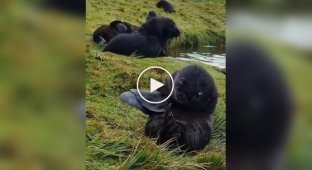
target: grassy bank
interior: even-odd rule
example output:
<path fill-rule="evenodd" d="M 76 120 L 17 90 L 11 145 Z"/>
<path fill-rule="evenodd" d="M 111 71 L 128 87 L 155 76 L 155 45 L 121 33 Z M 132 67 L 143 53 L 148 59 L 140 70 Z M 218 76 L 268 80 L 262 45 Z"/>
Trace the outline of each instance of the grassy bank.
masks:
<path fill-rule="evenodd" d="M 225 169 L 225 75 L 220 71 L 207 65 L 201 64 L 197 62 L 190 62 L 165 58 L 145 58 L 129 57 L 108 53 L 98 52 L 98 48 L 96 44 L 92 42 L 90 37 L 95 28 L 102 24 L 107 23 L 115 19 L 119 19 L 140 25 L 144 22 L 147 12 L 152 9 L 161 15 L 169 16 L 175 20 L 183 33 L 181 37 L 170 45 L 187 46 L 205 44 L 224 43 L 224 26 L 221 17 L 224 21 L 224 4 L 212 1 L 211 2 L 193 1 L 184 2 L 172 1 L 178 12 L 173 15 L 167 15 L 159 9 L 154 8 L 156 1 L 123 1 L 102 0 L 98 1 L 87 1 L 87 20 L 86 81 L 87 119 L 86 132 L 87 140 L 86 159 L 87 169 L 205 169 Z M 166 150 L 164 145 L 156 145 L 154 141 L 144 136 L 144 126 L 148 117 L 138 110 L 119 101 L 119 95 L 123 92 L 136 87 L 136 81 L 138 76 L 141 71 L 150 66 L 157 65 L 165 68 L 171 73 L 184 67 L 190 64 L 200 64 L 211 74 L 215 81 L 219 92 L 219 96 L 217 108 L 215 114 L 213 137 L 208 146 L 203 150 L 192 155 L 185 155 L 175 154 L 175 151 L 170 151 Z M 184 8 L 187 12 L 178 11 Z M 201 12 L 208 9 L 208 13 Z M 205 23 L 205 19 L 210 21 Z"/>
<path fill-rule="evenodd" d="M 100 53 L 92 50 L 88 52 L 87 61 L 87 78 L 86 82 L 87 106 L 87 111 L 88 115 L 87 122 L 87 163 L 88 169 L 105 169 L 109 168 L 126 169 L 130 168 L 153 169 L 162 168 L 179 169 L 182 167 L 187 167 L 191 169 L 202 167 L 209 169 L 224 169 L 225 163 L 225 75 L 222 73 L 206 65 L 201 65 L 206 68 L 213 77 L 217 85 L 219 93 L 219 99 L 215 115 L 213 138 L 209 145 L 202 151 L 192 156 L 186 156 L 176 155 L 172 152 L 166 151 L 163 146 L 157 146 L 155 142 L 143 135 L 145 125 L 147 118 L 143 113 L 119 101 L 119 95 L 123 92 L 135 87 L 135 83 L 139 73 L 148 66 L 157 65 L 167 68 L 171 72 L 172 72 L 192 63 L 175 60 L 168 58 L 159 58 L 155 59 L 149 58 L 142 59 L 119 56 L 109 53 Z M 95 59 L 100 55 L 104 58 L 101 60 Z"/>
<path fill-rule="evenodd" d="M 170 1 L 176 10 L 176 13 L 170 14 L 165 13 L 163 10 L 155 7 L 157 0 L 137 0 L 133 1 L 127 0 L 91 0 L 87 2 L 87 26 L 86 31 L 88 36 L 92 36 L 93 31 L 102 24 L 108 24 L 114 20 L 119 20 L 126 21 L 139 26 L 145 22 L 148 11 L 153 10 L 158 14 L 162 16 L 166 16 L 173 19 L 175 21 L 182 33 L 180 37 L 174 40 L 170 44 L 170 46 L 182 46 L 186 47 L 204 45 L 208 45 L 225 46 L 225 1 L 221 0 L 206 1 L 194 0 L 172 0 Z"/>

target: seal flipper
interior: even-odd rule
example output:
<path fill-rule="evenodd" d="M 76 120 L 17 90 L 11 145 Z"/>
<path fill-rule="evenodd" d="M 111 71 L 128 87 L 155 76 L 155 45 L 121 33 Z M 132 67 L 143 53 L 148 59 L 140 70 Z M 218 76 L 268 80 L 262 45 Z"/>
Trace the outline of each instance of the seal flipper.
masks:
<path fill-rule="evenodd" d="M 98 43 L 98 44 L 100 47 L 105 46 L 103 45 L 107 42 L 106 41 L 102 36 L 99 36 L 99 40 L 100 40 Z"/>
<path fill-rule="evenodd" d="M 126 25 L 122 23 L 118 23 L 117 25 L 116 23 L 116 27 L 118 31 L 122 33 L 126 33 L 128 29 Z"/>
<path fill-rule="evenodd" d="M 130 105 L 135 107 L 140 110 L 144 113 L 150 115 L 160 114 L 164 113 L 166 108 L 166 104 L 165 102 L 158 104 L 153 104 L 143 100 L 139 94 L 137 89 L 132 89 L 129 91 L 125 92 L 120 95 L 120 100 Z M 158 92 L 154 92 L 152 93 L 148 92 L 140 91 L 143 97 L 151 101 L 160 101 L 162 98 L 161 94 Z"/>

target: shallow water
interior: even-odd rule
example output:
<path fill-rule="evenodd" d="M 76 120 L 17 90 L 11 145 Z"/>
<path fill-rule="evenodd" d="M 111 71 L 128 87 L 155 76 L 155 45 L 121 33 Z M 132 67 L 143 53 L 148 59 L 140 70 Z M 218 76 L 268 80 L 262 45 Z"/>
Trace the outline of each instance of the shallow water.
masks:
<path fill-rule="evenodd" d="M 212 46 L 202 46 L 202 47 L 190 49 L 179 48 L 168 50 L 170 51 L 166 51 L 168 55 L 174 58 L 174 59 L 187 60 L 199 61 L 206 64 L 222 69 L 225 69 L 226 65 L 225 60 L 226 60 L 225 49 L 223 48 L 219 48 Z"/>

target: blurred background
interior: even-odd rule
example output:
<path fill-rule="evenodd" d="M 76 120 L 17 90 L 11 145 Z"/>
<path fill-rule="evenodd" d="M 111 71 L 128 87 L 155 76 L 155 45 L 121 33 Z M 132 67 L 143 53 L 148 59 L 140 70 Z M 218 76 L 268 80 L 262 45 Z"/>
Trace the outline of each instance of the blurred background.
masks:
<path fill-rule="evenodd" d="M 85 55 L 85 6 L 85 2 L 78 0 L 51 1 L 46 0 L 20 1 L 6 1 L 0 1 L 0 57 L 1 63 L 0 100 L 0 170 L 5 169 L 84 169 L 85 159 L 84 153 L 85 147 L 85 89 L 84 81 Z M 272 169 L 312 169 L 312 88 L 312 62 L 312 15 L 311 10 L 312 2 L 308 0 L 267 0 L 263 1 L 241 0 L 239 1 L 227 1 L 227 44 L 235 44 L 240 41 L 251 42 L 267 54 L 283 74 L 287 83 L 288 90 L 292 97 L 294 106 L 291 119 L 288 124 L 287 134 L 279 155 L 272 163 Z M 236 169 L 229 165 L 227 169 Z"/>
<path fill-rule="evenodd" d="M 312 169 L 312 104 L 312 43 L 312 1 L 306 0 L 266 0 L 262 1 L 248 0 L 239 0 L 235 1 L 227 1 L 227 74 L 227 83 L 231 74 L 231 66 L 234 67 L 229 60 L 231 58 L 233 48 L 239 49 L 242 55 L 249 55 L 250 59 L 256 58 L 256 56 L 264 56 L 265 60 L 275 64 L 268 65 L 254 64 L 260 70 L 270 70 L 274 66 L 274 70 L 280 70 L 282 77 L 286 79 L 283 83 L 286 87 L 292 101 L 293 109 L 289 111 L 290 117 L 290 121 L 285 121 L 285 117 L 282 112 L 276 113 L 279 117 L 274 123 L 267 121 L 265 113 L 257 119 L 259 124 L 258 129 L 263 129 L 263 133 L 272 134 L 270 132 L 282 127 L 275 126 L 283 123 L 288 124 L 282 128 L 287 134 L 281 138 L 277 132 L 275 137 L 266 136 L 266 137 L 259 136 L 258 143 L 251 143 L 250 146 L 259 147 L 269 139 L 280 140 L 284 140 L 275 146 L 266 147 L 270 149 L 265 153 L 257 152 L 247 152 L 246 157 L 239 160 L 240 164 L 228 164 L 239 154 L 230 153 L 233 141 L 240 141 L 239 137 L 232 136 L 232 141 L 227 139 L 227 169 L 245 169 L 241 167 L 249 167 L 249 169 L 261 169 L 257 163 L 267 163 L 271 169 Z M 227 107 L 227 136 L 231 130 L 228 125 L 233 125 L 234 121 L 228 117 L 232 111 Z M 259 50 L 249 50 L 247 46 L 240 46 L 241 42 L 252 44 L 252 48 L 256 48 Z M 256 124 L 244 127 L 251 129 L 245 131 L 250 134 L 255 132 L 251 130 Z M 269 155 L 276 149 L 278 152 L 272 159 L 268 159 Z M 238 119 L 245 119 L 250 120 L 254 118 L 239 117 Z M 246 89 L 239 92 L 243 94 L 248 93 Z M 227 105 L 229 100 L 234 100 L 227 95 Z M 231 92 L 227 86 L 227 94 Z M 274 104 L 279 103 L 279 100 L 275 100 Z M 251 160 L 252 157 L 259 160 Z M 245 64 L 253 63 L 248 61 Z M 267 75 L 272 76 L 269 72 Z M 248 103 L 245 108 L 249 107 Z M 250 148 L 243 148 L 247 150 Z"/>
<path fill-rule="evenodd" d="M 84 163 L 85 137 L 84 67 L 85 59 L 85 39 L 84 35 L 85 21 L 85 1 L 79 0 L 51 1 L 53 0 L 11 1 L 0 1 L 0 75 L 0 109 L 0 170 L 15 169 L 85 169 Z"/>

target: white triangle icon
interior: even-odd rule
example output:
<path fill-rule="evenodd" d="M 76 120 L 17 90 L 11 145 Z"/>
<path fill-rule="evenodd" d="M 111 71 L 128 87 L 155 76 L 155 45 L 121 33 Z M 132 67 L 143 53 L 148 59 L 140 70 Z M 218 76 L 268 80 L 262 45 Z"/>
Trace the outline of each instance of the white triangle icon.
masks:
<path fill-rule="evenodd" d="M 150 92 L 153 92 L 163 86 L 164 84 L 152 78 L 150 78 Z"/>

